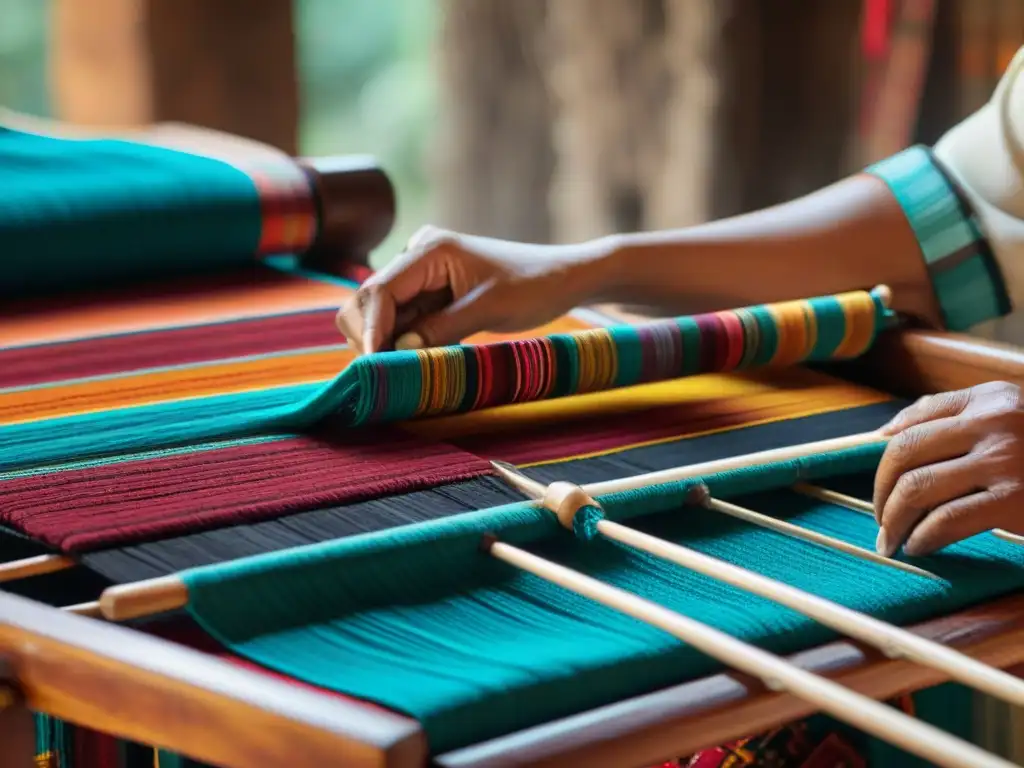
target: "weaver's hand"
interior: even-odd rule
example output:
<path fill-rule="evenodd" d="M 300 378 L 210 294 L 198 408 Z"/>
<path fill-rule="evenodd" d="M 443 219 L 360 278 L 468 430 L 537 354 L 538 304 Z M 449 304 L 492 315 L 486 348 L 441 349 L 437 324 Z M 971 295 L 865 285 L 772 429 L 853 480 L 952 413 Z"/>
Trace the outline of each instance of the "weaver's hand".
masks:
<path fill-rule="evenodd" d="M 901 412 L 884 430 L 893 436 L 883 456 L 876 478 L 874 497 L 875 512 L 881 527 L 876 548 L 881 554 L 892 555 L 902 543 L 907 554 L 924 555 L 981 532 L 997 528 L 1018 532 L 1024 531 L 1024 404 L 1019 386 L 998 382 L 926 397 Z"/>
<path fill-rule="evenodd" d="M 353 347 L 365 354 L 391 347 L 410 349 L 456 343 L 477 331 L 522 331 L 542 324 L 590 299 L 598 287 L 600 247 L 597 243 L 578 246 L 538 246 L 460 234 L 429 227 L 414 235 L 406 250 L 364 284 L 337 315 L 337 325 Z"/>

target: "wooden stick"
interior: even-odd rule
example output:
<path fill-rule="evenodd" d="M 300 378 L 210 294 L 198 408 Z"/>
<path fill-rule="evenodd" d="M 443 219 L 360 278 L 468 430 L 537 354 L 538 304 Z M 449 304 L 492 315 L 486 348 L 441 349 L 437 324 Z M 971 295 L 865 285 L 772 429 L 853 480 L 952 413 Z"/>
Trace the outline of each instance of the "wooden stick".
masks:
<path fill-rule="evenodd" d="M 67 613 L 94 618 L 102 618 L 102 612 L 98 601 L 87 602 L 63 607 L 62 610 Z"/>
<path fill-rule="evenodd" d="M 789 692 L 838 719 L 945 768 L 992 768 L 1008 766 L 1012 764 L 971 744 L 835 683 L 799 668 L 774 655 L 711 627 L 657 605 L 640 597 L 493 539 L 487 539 L 483 545 L 491 555 L 511 565 L 660 629 L 732 668 L 759 678 L 772 690 Z"/>
<path fill-rule="evenodd" d="M 596 527 L 602 535 L 778 603 L 817 621 L 840 633 L 875 647 L 891 658 L 900 658 L 941 671 L 956 681 L 1018 706 L 1024 705 L 1024 680 L 982 663 L 966 655 L 860 612 L 776 580 L 685 547 L 668 542 L 608 520 L 600 520 Z"/>
<path fill-rule="evenodd" d="M 838 632 L 876 647 L 891 658 L 901 658 L 942 671 L 952 679 L 1019 706 L 1024 704 L 1024 681 L 942 645 L 805 591 L 692 549 L 645 534 L 607 519 L 600 519 L 596 526 L 599 534 L 778 603 L 807 616 Z M 545 507 L 560 500 L 546 494 L 547 487 L 502 464 L 499 473 L 533 498 L 544 493 Z M 577 511 L 583 505 L 600 506 L 577 486 L 578 492 L 571 495 Z M 552 510 L 563 525 L 572 531 L 571 519 L 565 510 Z"/>
<path fill-rule="evenodd" d="M 944 581 L 941 577 L 917 566 L 882 556 L 876 552 L 809 529 L 723 501 L 705 497 L 700 502 L 707 508 L 785 535 L 800 539 L 816 545 L 848 554 L 871 562 L 933 580 Z M 558 514 L 561 520 L 564 514 L 571 518 L 581 504 L 593 503 L 589 489 L 594 486 L 574 486 L 558 483 L 546 486 L 525 476 L 515 467 L 506 463 L 491 461 L 492 465 L 500 476 L 511 485 L 530 497 L 544 500 L 545 506 Z M 566 494 L 574 494 L 572 503 L 562 512 L 559 508 L 566 504 Z M 586 499 L 581 500 L 579 493 Z"/>
<path fill-rule="evenodd" d="M 22 579 L 34 576 L 66 570 L 75 566 L 77 562 L 60 555 L 46 554 L 8 562 L 0 563 L 0 583 Z"/>
<path fill-rule="evenodd" d="M 874 551 L 858 546 L 837 538 L 798 526 L 792 523 L 765 515 L 732 503 L 708 497 L 703 503 L 707 508 L 794 538 L 798 538 L 813 544 L 845 553 L 874 563 L 893 568 L 922 577 L 940 581 L 946 581 L 939 576 L 919 567 L 886 557 Z"/>
<path fill-rule="evenodd" d="M 103 617 L 111 621 L 123 621 L 179 609 L 188 605 L 189 596 L 186 584 L 177 575 L 173 575 L 107 588 L 100 597 L 99 606 Z"/>
<path fill-rule="evenodd" d="M 798 483 L 793 486 L 794 490 L 806 496 L 844 507 L 853 511 L 861 512 L 876 518 L 874 503 L 829 489 L 805 483 Z M 991 531 L 994 536 L 1010 543 L 1024 545 L 1024 536 L 1001 529 L 995 529 Z"/>
<path fill-rule="evenodd" d="M 583 489 L 593 497 L 665 483 L 690 479 L 767 464 L 811 457 L 815 455 L 876 444 L 885 444 L 889 438 L 878 432 L 868 432 L 854 435 L 768 450 L 623 478 L 585 485 Z"/>

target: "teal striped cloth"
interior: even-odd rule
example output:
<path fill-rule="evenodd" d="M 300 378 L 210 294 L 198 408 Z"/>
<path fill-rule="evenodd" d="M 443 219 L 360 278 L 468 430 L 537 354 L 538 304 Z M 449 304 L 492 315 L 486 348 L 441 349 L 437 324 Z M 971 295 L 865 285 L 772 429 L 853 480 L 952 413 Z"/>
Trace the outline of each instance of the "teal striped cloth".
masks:
<path fill-rule="evenodd" d="M 977 218 L 965 199 L 926 146 L 914 146 L 867 168 L 866 172 L 884 181 L 899 202 L 917 239 L 948 329 L 954 331 L 965 331 L 980 323 L 1006 315 L 1012 308 L 1003 278 L 990 247 L 983 234 Z"/>

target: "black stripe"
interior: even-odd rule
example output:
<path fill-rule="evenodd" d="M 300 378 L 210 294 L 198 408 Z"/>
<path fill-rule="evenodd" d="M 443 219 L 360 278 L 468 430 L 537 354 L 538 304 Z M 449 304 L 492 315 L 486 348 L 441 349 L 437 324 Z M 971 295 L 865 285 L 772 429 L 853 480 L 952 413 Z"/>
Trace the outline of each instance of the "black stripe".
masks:
<path fill-rule="evenodd" d="M 522 500 L 521 496 L 491 476 L 432 489 L 326 509 L 304 512 L 257 524 L 204 531 L 164 540 L 86 554 L 81 560 L 90 568 L 114 582 L 127 582 L 160 576 L 193 567 L 410 524 Z M 547 482 L 558 479 L 588 483 L 761 450 L 857 433 L 879 427 L 906 405 L 906 401 L 894 401 L 819 415 L 738 429 L 722 433 L 627 450 L 606 456 L 568 461 L 529 469 L 526 474 Z"/>

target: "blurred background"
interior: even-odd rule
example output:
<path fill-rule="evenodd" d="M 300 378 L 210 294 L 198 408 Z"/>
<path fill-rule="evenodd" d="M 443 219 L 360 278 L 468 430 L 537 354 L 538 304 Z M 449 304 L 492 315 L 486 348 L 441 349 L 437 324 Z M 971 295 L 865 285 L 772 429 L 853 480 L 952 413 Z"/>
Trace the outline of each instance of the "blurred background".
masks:
<path fill-rule="evenodd" d="M 615 231 L 679 226 L 757 208 L 803 194 L 916 141 L 930 142 L 987 99 L 1007 61 L 1024 39 L 1024 0 L 0 0 L 0 107 L 98 127 L 178 120 L 251 137 L 296 154 L 372 153 L 387 167 L 399 191 L 399 227 L 374 257 L 379 266 L 421 223 L 432 222 L 486 234 L 536 241 L 573 240 Z"/>
<path fill-rule="evenodd" d="M 540 242 L 579 240 L 617 231 L 678 227 L 771 205 L 812 191 L 915 142 L 931 142 L 986 101 L 1024 36 L 1024 0 L 0 0 L 0 108 L 109 131 L 175 120 L 247 137 L 298 155 L 371 153 L 387 168 L 398 191 L 399 219 L 392 235 L 372 258 L 377 267 L 391 257 L 420 225 L 428 222 L 486 235 Z M 978 713 L 986 747 L 1024 760 L 1024 717 L 990 701 Z"/>

